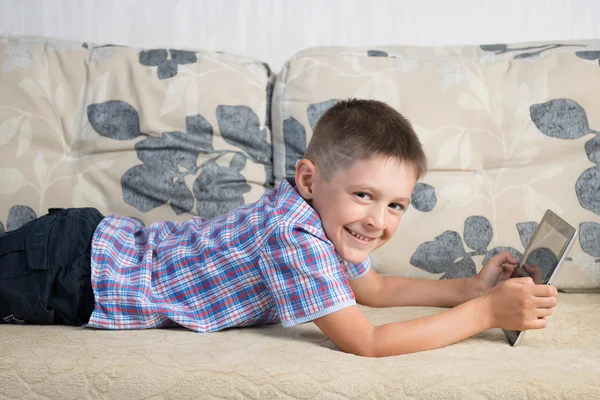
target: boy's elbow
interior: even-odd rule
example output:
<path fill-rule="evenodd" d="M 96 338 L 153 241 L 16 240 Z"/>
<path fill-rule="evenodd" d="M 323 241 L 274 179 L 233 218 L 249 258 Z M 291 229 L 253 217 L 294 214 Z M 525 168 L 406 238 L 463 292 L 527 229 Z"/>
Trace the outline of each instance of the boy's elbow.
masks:
<path fill-rule="evenodd" d="M 372 349 L 365 349 L 360 351 L 352 353 L 353 354 L 357 356 L 371 358 L 377 358 L 379 357 L 376 352 Z"/>
<path fill-rule="evenodd" d="M 358 356 L 363 357 L 374 358 L 379 357 L 375 344 L 371 339 L 365 339 L 354 342 L 351 346 L 347 346 L 347 348 L 341 348 L 344 352 L 352 354 Z"/>
<path fill-rule="evenodd" d="M 374 292 L 368 295 L 356 296 L 356 302 L 361 305 L 370 307 L 375 308 L 380 308 L 385 307 L 385 305 L 381 300 L 379 293 Z"/>
<path fill-rule="evenodd" d="M 314 320 L 319 329 L 343 352 L 364 357 L 377 357 L 377 352 L 375 336 L 376 328 L 370 323 L 366 317 L 357 306 L 352 306 Z"/>
<path fill-rule="evenodd" d="M 358 304 L 370 307 L 377 308 L 385 306 L 384 301 L 386 287 L 384 278 L 371 269 L 366 275 L 350 282 L 355 297 Z"/>
<path fill-rule="evenodd" d="M 365 297 L 367 296 L 361 296 L 363 297 L 356 296 L 356 301 L 359 305 L 371 307 L 375 308 L 377 307 L 376 303 L 373 298 Z"/>
<path fill-rule="evenodd" d="M 356 348 L 356 352 L 353 354 L 364 357 L 376 358 L 403 355 L 414 352 L 414 351 L 401 344 L 398 340 L 397 335 L 390 336 L 389 324 L 376 327 L 374 327 L 370 334 L 361 341 L 361 346 Z"/>

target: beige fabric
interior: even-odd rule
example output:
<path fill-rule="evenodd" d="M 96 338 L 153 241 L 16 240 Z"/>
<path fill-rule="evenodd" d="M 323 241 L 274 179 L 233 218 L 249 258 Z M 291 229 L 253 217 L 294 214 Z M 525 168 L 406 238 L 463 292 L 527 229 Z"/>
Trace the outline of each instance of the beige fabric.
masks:
<path fill-rule="evenodd" d="M 49 207 L 89 206 L 98 208 L 104 214 L 112 213 L 136 217 L 147 223 L 159 220 L 184 220 L 193 215 L 214 216 L 218 201 L 226 208 L 225 194 L 236 196 L 230 207 L 257 200 L 272 181 L 270 132 L 267 119 L 268 88 L 274 78 L 267 66 L 258 61 L 223 53 L 200 51 L 176 52 L 165 49 L 154 49 L 144 55 L 141 49 L 25 37 L 0 37 L 0 219 L 5 225 L 22 221 L 17 214 L 44 215 Z M 203 173 L 206 178 L 202 182 L 209 194 L 197 194 L 194 183 Z M 201 128 L 185 125 L 188 117 L 204 123 Z M 129 192 L 124 193 L 124 180 L 128 173 L 142 171 L 127 181 Z M 222 133 L 224 125 L 235 138 L 226 141 Z M 265 147 L 257 158 L 257 148 L 243 142 Z M 142 159 L 135 146 L 147 152 Z M 263 138 L 247 138 L 254 132 Z M 141 170 L 151 165 L 164 168 Z"/>
<path fill-rule="evenodd" d="M 304 133 L 309 142 L 316 116 L 328 108 L 329 100 L 353 97 L 378 99 L 387 102 L 402 113 L 411 121 L 423 144 L 429 160 L 430 172 L 420 181 L 435 189 L 435 206 L 422 212 L 412 206 L 405 215 L 394 238 L 373 255 L 374 265 L 384 273 L 435 279 L 465 275 L 458 256 L 453 265 L 438 270 L 417 268 L 410 261 L 421 245 L 433 241 L 445 231 L 454 231 L 466 254 L 474 250 L 467 247 L 465 225 L 469 217 L 486 217 L 494 233 L 484 252 L 499 247 L 511 247 L 522 253 L 524 248 L 517 224 L 538 222 L 547 208 L 551 209 L 578 229 L 585 223 L 583 235 L 588 251 L 583 251 L 581 241 L 577 241 L 555 283 L 560 289 L 600 289 L 600 155 L 600 119 L 595 111 L 600 107 L 597 94 L 600 89 L 599 42 L 564 43 L 561 47 L 544 43 L 487 46 L 485 51 L 479 46 L 449 47 L 420 47 L 398 46 L 370 48 L 323 47 L 305 50 L 287 62 L 276 83 L 273 102 L 274 163 L 276 182 L 286 173 L 286 157 L 301 156 L 304 149 L 291 151 L 286 134 Z M 485 254 L 470 255 L 479 272 Z M 557 133 L 574 136 L 569 138 L 556 137 Z"/>
<path fill-rule="evenodd" d="M 46 327 L 0 326 L 0 397 L 15 399 L 76 399 L 89 398 L 112 399 L 184 399 L 197 398 L 308 399 L 382 398 L 397 399 L 495 399 L 538 398 L 597 399 L 600 388 L 600 321 L 597 317 L 600 306 L 600 294 L 562 294 L 547 329 L 527 332 L 520 346 L 511 348 L 501 330 L 492 329 L 443 349 L 387 358 L 369 359 L 346 354 L 336 349 L 312 323 L 290 328 L 275 325 L 256 328 L 236 329 L 210 334 L 198 334 L 184 330 L 103 331 L 64 327 Z M 362 308 L 375 324 L 414 318 L 443 311 L 435 308 L 416 308 L 372 309 Z"/>

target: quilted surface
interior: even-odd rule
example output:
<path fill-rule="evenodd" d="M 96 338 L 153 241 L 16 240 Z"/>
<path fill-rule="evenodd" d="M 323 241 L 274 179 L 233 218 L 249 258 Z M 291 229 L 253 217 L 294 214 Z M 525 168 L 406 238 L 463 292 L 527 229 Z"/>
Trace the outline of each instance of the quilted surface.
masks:
<path fill-rule="evenodd" d="M 197 334 L 184 330 L 104 331 L 78 328 L 31 326 L 0 326 L 0 399 L 70 399 L 93 398 L 111 399 L 266 398 L 290 399 L 451 398 L 524 398 L 597 399 L 600 394 L 600 294 L 560 293 L 559 302 L 547 329 L 527 332 L 519 348 L 511 348 L 501 330 L 492 329 L 446 348 L 403 356 L 369 359 L 346 354 L 336 349 L 312 323 L 289 329 L 277 325 L 224 331 L 212 334 Z M 406 307 L 391 309 L 363 309 L 375 324 L 409 319 L 442 311 L 435 308 Z"/>

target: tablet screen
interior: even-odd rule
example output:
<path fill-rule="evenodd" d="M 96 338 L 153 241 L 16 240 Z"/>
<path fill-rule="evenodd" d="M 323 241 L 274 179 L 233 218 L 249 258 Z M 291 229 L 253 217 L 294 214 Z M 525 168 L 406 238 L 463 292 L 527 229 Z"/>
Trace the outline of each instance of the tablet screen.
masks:
<path fill-rule="evenodd" d="M 518 266 L 513 273 L 511 277 L 525 277 L 529 276 L 534 280 L 535 284 L 547 284 L 558 264 L 558 262 L 569 243 L 571 235 L 567 236 L 555 228 L 544 219 L 541 222 Z"/>

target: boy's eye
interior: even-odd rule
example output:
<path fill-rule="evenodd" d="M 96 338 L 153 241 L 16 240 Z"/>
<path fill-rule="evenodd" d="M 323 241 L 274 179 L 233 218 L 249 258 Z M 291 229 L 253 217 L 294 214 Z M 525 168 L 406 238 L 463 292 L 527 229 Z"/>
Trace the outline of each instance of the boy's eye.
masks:
<path fill-rule="evenodd" d="M 369 200 L 371 198 L 370 195 L 364 192 L 357 192 L 353 194 L 361 199 L 365 200 Z"/>
<path fill-rule="evenodd" d="M 402 204 L 398 203 L 391 203 L 389 206 L 395 210 L 398 211 L 404 211 L 406 207 Z"/>

